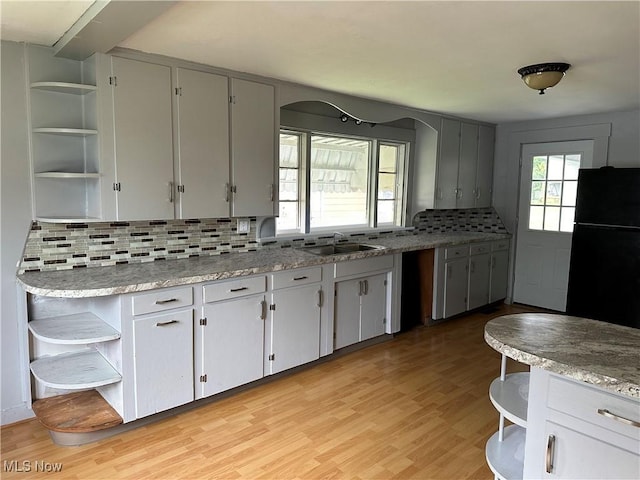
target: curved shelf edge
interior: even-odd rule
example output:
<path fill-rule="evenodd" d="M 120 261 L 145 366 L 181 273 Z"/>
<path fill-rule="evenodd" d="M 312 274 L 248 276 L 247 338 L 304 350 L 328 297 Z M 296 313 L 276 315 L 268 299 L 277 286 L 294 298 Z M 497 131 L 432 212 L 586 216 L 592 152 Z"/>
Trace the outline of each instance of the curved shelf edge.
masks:
<path fill-rule="evenodd" d="M 79 95 L 82 95 L 96 91 L 97 87 L 93 85 L 65 82 L 45 81 L 40 82 L 35 82 L 30 85 L 31 89 L 50 91 L 60 93 Z"/>
<path fill-rule="evenodd" d="M 96 135 L 99 131 L 92 129 L 66 128 L 50 127 L 40 127 L 32 129 L 34 133 L 51 134 L 57 135 L 78 136 L 85 136 Z"/>
<path fill-rule="evenodd" d="M 519 426 L 525 428 L 527 427 L 528 392 L 529 388 L 529 372 L 519 372 L 506 375 L 504 382 L 498 377 L 492 381 L 489 391 L 489 398 L 494 406 L 505 418 Z"/>
<path fill-rule="evenodd" d="M 122 377 L 101 354 L 94 350 L 83 350 L 83 351 L 39 358 L 31 362 L 30 369 L 36 379 L 46 386 L 59 389 L 72 390 L 88 389 L 120 382 Z"/>
<path fill-rule="evenodd" d="M 120 333 L 101 319 L 89 312 L 75 314 L 30 321 L 28 325 L 29 329 L 35 337 L 47 343 L 58 344 L 76 345 L 96 343 L 116 340 L 120 338 Z"/>
<path fill-rule="evenodd" d="M 519 480 L 523 478 L 524 458 L 526 431 L 525 429 L 516 425 L 510 425 L 504 428 L 504 437 L 502 442 L 498 441 L 499 431 L 491 436 L 486 445 L 485 453 L 488 466 L 497 477 L 503 480 Z"/>
<path fill-rule="evenodd" d="M 61 172 L 52 171 L 48 172 L 43 172 L 33 174 L 37 178 L 44 178 L 67 179 L 98 179 L 101 175 L 98 173 L 67 172 Z"/>
<path fill-rule="evenodd" d="M 39 215 L 34 219 L 41 222 L 50 223 L 77 223 L 100 222 L 104 220 L 97 217 L 69 216 L 41 216 Z"/>

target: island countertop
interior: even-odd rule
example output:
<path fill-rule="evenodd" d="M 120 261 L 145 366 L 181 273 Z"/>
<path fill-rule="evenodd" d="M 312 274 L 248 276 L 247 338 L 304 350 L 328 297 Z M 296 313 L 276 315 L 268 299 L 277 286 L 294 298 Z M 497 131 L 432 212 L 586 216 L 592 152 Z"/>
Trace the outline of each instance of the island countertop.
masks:
<path fill-rule="evenodd" d="M 484 337 L 486 342 L 497 351 L 519 362 L 544 369 L 570 378 L 598 386 L 604 389 L 636 399 L 640 398 L 640 330 L 632 328 L 594 320 L 557 314 L 524 313 L 501 316 L 488 322 L 485 327 Z"/>
<path fill-rule="evenodd" d="M 512 238 L 509 234 L 473 232 L 452 232 L 401 236 L 362 241 L 383 248 L 339 255 L 317 256 L 297 248 L 263 248 L 254 252 L 236 253 L 123 265 L 42 272 L 27 272 L 17 276 L 18 281 L 26 291 L 37 295 L 68 298 L 77 298 L 113 295 L 224 279 L 242 276 L 331 263 L 375 256 L 413 251 L 466 243 L 498 240 Z"/>

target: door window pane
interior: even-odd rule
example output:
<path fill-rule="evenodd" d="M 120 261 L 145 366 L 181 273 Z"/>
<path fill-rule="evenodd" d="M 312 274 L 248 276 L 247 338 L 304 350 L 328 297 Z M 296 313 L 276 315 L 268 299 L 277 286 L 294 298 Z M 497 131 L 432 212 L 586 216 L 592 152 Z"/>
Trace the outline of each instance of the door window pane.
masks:
<path fill-rule="evenodd" d="M 378 216 L 378 224 L 389 224 L 394 223 L 395 211 L 395 202 L 387 200 L 378 200 L 378 208 L 377 212 Z"/>
<path fill-rule="evenodd" d="M 280 133 L 279 158 L 279 215 L 276 221 L 276 227 L 278 231 L 297 230 L 300 226 L 300 211 L 299 184 L 300 162 L 300 134 Z"/>
<path fill-rule="evenodd" d="M 572 232 L 577 189 L 577 176 L 581 160 L 581 154 L 534 156 L 532 160 L 532 172 L 531 191 L 529 209 L 529 229 L 536 230 Z"/>

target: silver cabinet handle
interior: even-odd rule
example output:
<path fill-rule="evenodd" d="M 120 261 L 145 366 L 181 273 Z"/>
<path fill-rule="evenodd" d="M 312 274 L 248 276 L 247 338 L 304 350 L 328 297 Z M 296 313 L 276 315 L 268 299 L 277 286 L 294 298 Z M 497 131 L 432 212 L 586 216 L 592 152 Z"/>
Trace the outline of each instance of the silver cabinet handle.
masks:
<path fill-rule="evenodd" d="M 178 323 L 180 322 L 177 320 L 171 320 L 169 321 L 156 323 L 155 327 L 162 327 Z"/>
<path fill-rule="evenodd" d="M 622 416 L 613 413 L 606 409 L 597 409 L 597 413 L 603 416 L 617 421 L 624 424 L 640 428 L 640 422 L 626 418 Z"/>
<path fill-rule="evenodd" d="M 299 281 L 304 280 L 308 278 L 307 276 L 302 276 L 298 277 L 294 277 L 293 280 L 295 281 Z"/>
<path fill-rule="evenodd" d="M 548 438 L 546 452 L 546 456 L 545 467 L 546 473 L 552 473 L 554 467 L 553 462 L 554 453 L 555 447 L 555 435 L 549 435 Z"/>
<path fill-rule="evenodd" d="M 178 300 L 177 298 L 169 298 L 171 299 L 160 300 L 156 300 L 155 303 L 157 305 L 161 305 L 170 303 L 175 302 L 179 301 Z"/>
<path fill-rule="evenodd" d="M 368 284 L 368 280 L 364 280 L 364 295 L 368 295 L 368 291 L 369 287 Z"/>
<path fill-rule="evenodd" d="M 322 290 L 318 290 L 318 303 L 317 305 L 320 309 L 323 305 L 324 301 L 324 295 Z"/>
<path fill-rule="evenodd" d="M 241 291 L 248 290 L 248 287 L 241 287 L 237 288 L 232 288 L 228 291 L 231 293 L 233 293 Z"/>
<path fill-rule="evenodd" d="M 174 202 L 174 182 L 172 181 L 170 181 L 168 185 L 169 185 L 169 202 L 172 203 Z"/>
<path fill-rule="evenodd" d="M 261 306 L 261 312 L 260 316 L 261 320 L 266 320 L 267 316 L 267 303 L 264 299 L 260 302 Z"/>
<path fill-rule="evenodd" d="M 227 181 L 227 183 L 225 183 L 224 192 L 224 198 L 225 202 L 229 202 L 230 196 L 230 185 Z"/>
<path fill-rule="evenodd" d="M 363 295 L 363 282 L 361 281 L 359 281 L 359 291 L 358 295 L 361 296 Z"/>
<path fill-rule="evenodd" d="M 472 261 L 470 263 L 470 273 L 475 273 L 475 263 L 476 262 Z"/>
<path fill-rule="evenodd" d="M 275 191 L 274 184 L 270 184 L 269 186 L 270 190 L 269 197 L 271 202 L 273 202 L 275 197 Z"/>

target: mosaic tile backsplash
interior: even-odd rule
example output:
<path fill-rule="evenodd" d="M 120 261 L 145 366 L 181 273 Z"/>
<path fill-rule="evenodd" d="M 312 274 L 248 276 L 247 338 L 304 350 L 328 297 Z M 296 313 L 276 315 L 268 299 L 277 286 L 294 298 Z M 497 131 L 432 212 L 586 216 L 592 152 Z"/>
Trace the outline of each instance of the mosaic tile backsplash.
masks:
<path fill-rule="evenodd" d="M 235 219 L 220 218 L 214 219 L 80 223 L 68 224 L 33 222 L 27 240 L 18 272 L 61 270 L 145 262 L 252 251 L 267 248 L 288 248 L 304 245 L 325 244 L 333 241 L 333 235 L 306 236 L 298 238 L 260 243 L 256 241 L 256 218 L 250 218 L 250 233 L 237 233 Z M 494 208 L 460 210 L 429 210 L 419 213 L 414 219 L 415 230 L 395 230 L 348 234 L 349 240 L 365 241 L 387 236 L 412 235 L 420 233 L 463 231 L 507 233 Z"/>

